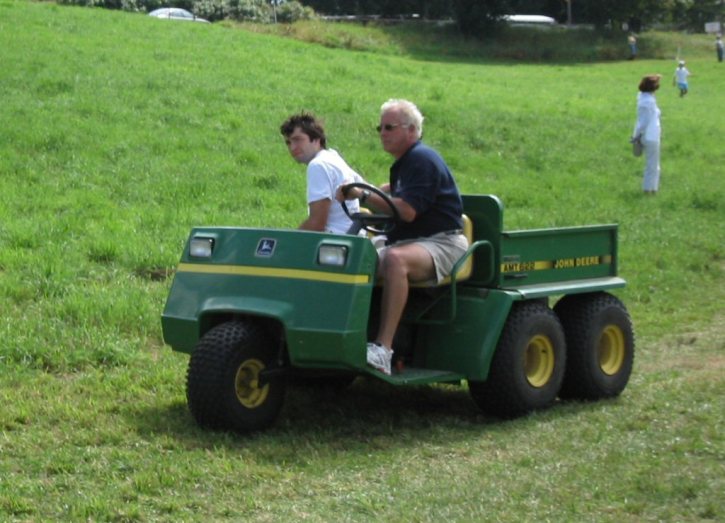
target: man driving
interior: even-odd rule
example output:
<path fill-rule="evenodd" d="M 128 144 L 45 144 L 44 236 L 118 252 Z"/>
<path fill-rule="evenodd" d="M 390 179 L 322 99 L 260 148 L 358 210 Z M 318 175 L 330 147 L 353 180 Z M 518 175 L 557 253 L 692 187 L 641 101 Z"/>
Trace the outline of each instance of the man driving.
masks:
<path fill-rule="evenodd" d="M 411 101 L 392 98 L 382 105 L 378 130 L 383 149 L 394 157 L 394 161 L 390 169 L 389 183 L 382 185 L 380 190 L 389 193 L 401 219 L 387 235 L 386 245 L 379 249 L 378 272 L 383 284 L 380 326 L 375 340 L 367 345 L 367 364 L 386 374 L 391 373 L 393 339 L 407 302 L 410 282 L 439 282 L 449 275 L 454 264 L 467 250 L 468 242 L 462 231 L 462 201 L 455 180 L 440 154 L 421 142 L 423 115 Z M 337 197 L 364 199 L 364 204 L 379 212 L 390 214 L 390 210 L 381 196 L 357 187 L 347 188 L 343 186 Z"/>

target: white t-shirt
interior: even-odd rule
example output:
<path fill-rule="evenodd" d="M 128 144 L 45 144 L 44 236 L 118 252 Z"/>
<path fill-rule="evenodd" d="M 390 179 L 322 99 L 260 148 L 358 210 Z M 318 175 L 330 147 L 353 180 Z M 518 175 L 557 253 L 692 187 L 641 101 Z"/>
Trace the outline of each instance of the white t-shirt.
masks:
<path fill-rule="evenodd" d="M 678 83 L 682 83 L 686 84 L 687 83 L 687 79 L 690 74 L 689 70 L 685 67 L 678 67 L 675 72 L 676 80 Z"/>
<path fill-rule="evenodd" d="M 307 204 L 328 198 L 332 202 L 329 213 L 326 227 L 326 231 L 341 234 L 347 233 L 352 221 L 346 215 L 340 203 L 336 201 L 335 197 L 338 187 L 343 184 L 363 181 L 359 174 L 354 171 L 334 149 L 321 149 L 309 163 L 307 169 Z M 359 212 L 359 203 L 357 199 L 345 201 L 350 214 Z"/>

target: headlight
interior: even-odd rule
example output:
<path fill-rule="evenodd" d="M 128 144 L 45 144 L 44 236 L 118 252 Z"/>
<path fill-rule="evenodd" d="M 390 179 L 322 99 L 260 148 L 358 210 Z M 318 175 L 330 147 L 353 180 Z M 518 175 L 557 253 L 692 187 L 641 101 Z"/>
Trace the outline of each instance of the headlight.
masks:
<path fill-rule="evenodd" d="M 190 256 L 200 258 L 211 258 L 212 253 L 214 244 L 214 239 L 206 237 L 193 237 L 190 242 Z"/>
<path fill-rule="evenodd" d="M 320 265 L 337 266 L 344 266 L 346 263 L 347 252 L 348 248 L 346 246 L 334 245 L 321 245 L 318 252 L 318 262 Z"/>

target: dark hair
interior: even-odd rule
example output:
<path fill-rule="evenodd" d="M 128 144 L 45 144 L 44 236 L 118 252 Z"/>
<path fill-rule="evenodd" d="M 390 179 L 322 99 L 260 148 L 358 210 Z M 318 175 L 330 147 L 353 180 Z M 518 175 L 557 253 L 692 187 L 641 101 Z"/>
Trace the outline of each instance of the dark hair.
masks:
<path fill-rule="evenodd" d="M 326 138 L 323 125 L 312 113 L 302 112 L 301 113 L 291 116 L 280 126 L 280 131 L 283 136 L 288 137 L 298 128 L 313 141 L 319 139 L 322 149 L 326 148 Z"/>
<path fill-rule="evenodd" d="M 660 87 L 660 83 L 661 75 L 657 74 L 653 74 L 644 76 L 640 82 L 639 87 L 639 91 L 644 92 L 654 92 Z"/>

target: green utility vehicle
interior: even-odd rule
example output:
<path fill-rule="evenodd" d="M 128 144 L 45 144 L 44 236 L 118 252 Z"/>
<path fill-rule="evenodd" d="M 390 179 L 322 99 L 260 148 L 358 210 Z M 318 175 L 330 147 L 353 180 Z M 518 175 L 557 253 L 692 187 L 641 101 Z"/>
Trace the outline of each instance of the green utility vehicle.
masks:
<path fill-rule="evenodd" d="M 381 289 L 376 283 L 376 249 L 366 236 L 329 234 L 294 230 L 227 227 L 196 227 L 191 231 L 174 278 L 162 318 L 163 338 L 174 350 L 190 354 L 186 387 L 188 406 L 199 426 L 245 432 L 269 427 L 279 415 L 288 383 L 321 383 L 342 386 L 363 375 L 397 385 L 466 382 L 476 404 L 487 414 L 508 419 L 551 406 L 557 397 L 593 400 L 620 395 L 629 380 L 634 358 L 634 334 L 626 306 L 609 292 L 626 284 L 617 274 L 617 225 L 605 225 L 514 231 L 503 230 L 503 203 L 492 195 L 463 195 L 465 230 L 471 246 L 443 285 L 413 287 L 394 344 L 394 371 L 388 376 L 366 365 L 366 343 L 377 332 Z M 351 216 L 358 225 L 377 233 L 395 226 L 394 219 L 383 215 L 359 213 Z"/>

